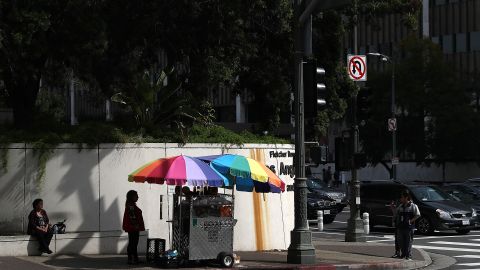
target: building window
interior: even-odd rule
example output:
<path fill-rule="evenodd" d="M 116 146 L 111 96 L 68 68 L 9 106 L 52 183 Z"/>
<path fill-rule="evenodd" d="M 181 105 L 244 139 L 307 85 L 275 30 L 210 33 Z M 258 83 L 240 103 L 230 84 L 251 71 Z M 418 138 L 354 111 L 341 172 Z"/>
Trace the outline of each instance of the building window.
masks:
<path fill-rule="evenodd" d="M 359 49 L 359 54 L 366 54 L 366 48 L 363 46 L 362 45 Z"/>
<path fill-rule="evenodd" d="M 447 54 L 455 52 L 454 51 L 454 46 L 453 39 L 453 35 L 444 35 L 442 38 L 442 44 L 443 52 Z"/>
<path fill-rule="evenodd" d="M 473 51 L 480 51 L 480 32 L 471 32 L 470 35 L 470 50 Z"/>
<path fill-rule="evenodd" d="M 455 35 L 456 40 L 455 49 L 456 47 L 456 52 L 466 52 L 467 50 L 467 35 L 464 33 L 460 33 Z"/>
<path fill-rule="evenodd" d="M 431 37 L 431 41 L 436 44 L 439 45 L 440 45 L 440 39 L 437 35 L 437 37 Z"/>
<path fill-rule="evenodd" d="M 435 3 L 437 5 L 443 5 L 447 3 L 447 0 L 436 0 Z"/>

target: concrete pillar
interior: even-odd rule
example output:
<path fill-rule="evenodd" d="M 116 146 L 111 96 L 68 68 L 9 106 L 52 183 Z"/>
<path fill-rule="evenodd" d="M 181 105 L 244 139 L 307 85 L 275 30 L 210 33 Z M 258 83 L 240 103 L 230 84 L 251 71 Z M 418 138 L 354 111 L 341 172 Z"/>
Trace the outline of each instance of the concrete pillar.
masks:
<path fill-rule="evenodd" d="M 422 15 L 422 33 L 423 37 L 430 37 L 429 28 L 429 0 L 423 0 Z"/>
<path fill-rule="evenodd" d="M 76 116 L 75 109 L 75 88 L 73 75 L 70 79 L 69 89 L 70 91 L 70 124 L 73 125 L 77 125 L 78 123 Z"/>
<path fill-rule="evenodd" d="M 109 99 L 107 99 L 105 103 L 106 109 L 106 121 L 108 121 L 108 122 L 113 120 L 113 117 L 111 109 L 111 100 Z"/>
<path fill-rule="evenodd" d="M 236 123 L 245 123 L 245 106 L 242 101 L 241 99 L 241 95 L 237 93 L 235 101 L 236 107 Z"/>

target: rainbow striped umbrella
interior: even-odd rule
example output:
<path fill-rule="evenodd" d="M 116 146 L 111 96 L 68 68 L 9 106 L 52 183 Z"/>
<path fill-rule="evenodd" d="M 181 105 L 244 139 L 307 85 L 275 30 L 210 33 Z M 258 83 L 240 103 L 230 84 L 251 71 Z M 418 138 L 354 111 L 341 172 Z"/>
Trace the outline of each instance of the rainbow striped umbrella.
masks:
<path fill-rule="evenodd" d="M 209 163 L 214 170 L 225 176 L 225 186 L 229 186 L 236 185 L 236 189 L 240 191 L 253 191 L 254 188 L 256 192 L 266 192 L 279 193 L 285 191 L 285 184 L 279 177 L 263 164 L 253 159 L 239 155 L 225 154 L 225 155 L 201 157 L 198 158 Z"/>
<path fill-rule="evenodd" d="M 176 185 L 205 186 L 209 186 L 222 187 L 227 180 L 204 162 L 196 158 L 188 156 L 181 155 L 172 157 L 158 159 L 144 165 L 133 172 L 128 177 L 128 181 L 133 182 L 145 182 L 159 184 Z"/>

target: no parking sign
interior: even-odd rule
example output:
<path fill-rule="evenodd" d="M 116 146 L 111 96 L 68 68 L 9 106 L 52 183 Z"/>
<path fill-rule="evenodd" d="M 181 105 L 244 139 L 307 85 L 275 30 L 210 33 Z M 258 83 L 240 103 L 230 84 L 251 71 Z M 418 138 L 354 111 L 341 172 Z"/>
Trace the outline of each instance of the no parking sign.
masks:
<path fill-rule="evenodd" d="M 366 81 L 367 79 L 367 67 L 366 56 L 364 55 L 348 55 L 348 60 L 347 64 L 348 68 L 348 73 L 350 78 L 355 81 Z"/>

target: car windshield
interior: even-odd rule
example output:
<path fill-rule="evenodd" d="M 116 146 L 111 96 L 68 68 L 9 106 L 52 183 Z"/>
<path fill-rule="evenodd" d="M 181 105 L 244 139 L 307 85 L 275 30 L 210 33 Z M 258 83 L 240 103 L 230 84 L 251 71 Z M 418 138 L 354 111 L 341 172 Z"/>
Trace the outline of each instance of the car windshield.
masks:
<path fill-rule="evenodd" d="M 414 196 L 419 200 L 424 201 L 438 201 L 449 200 L 449 195 L 440 190 L 436 188 L 428 186 L 419 186 L 417 187 L 412 187 L 412 191 Z"/>
<path fill-rule="evenodd" d="M 454 190 L 445 190 L 447 193 L 455 198 L 459 201 L 469 202 L 473 202 L 479 199 L 473 194 L 468 193 L 458 190 L 452 189 Z"/>
<path fill-rule="evenodd" d="M 322 182 L 309 179 L 308 181 L 307 179 L 307 185 L 309 189 L 324 189 L 325 187 L 323 183 Z"/>

